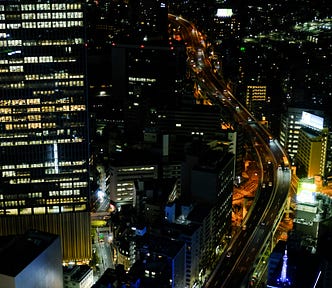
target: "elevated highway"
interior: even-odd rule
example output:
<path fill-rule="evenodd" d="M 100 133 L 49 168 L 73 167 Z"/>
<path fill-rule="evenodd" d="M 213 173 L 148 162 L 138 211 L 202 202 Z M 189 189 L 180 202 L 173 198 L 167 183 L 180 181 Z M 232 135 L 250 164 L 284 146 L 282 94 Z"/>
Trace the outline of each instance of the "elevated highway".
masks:
<path fill-rule="evenodd" d="M 169 21 L 181 27 L 180 31 L 181 35 L 188 47 L 188 62 L 196 76 L 197 80 L 211 104 L 221 106 L 223 116 L 227 119 L 231 116 L 232 120 L 242 127 L 256 152 L 261 169 L 260 181 L 253 204 L 243 222 L 242 227 L 232 239 L 226 251 L 222 256 L 203 286 L 207 288 L 216 287 L 234 288 L 247 287 L 255 268 L 258 264 L 260 257 L 268 245 L 273 245 L 272 239 L 278 225 L 282 219 L 286 204 L 291 181 L 291 171 L 288 162 L 288 156 L 277 140 L 273 138 L 270 132 L 256 120 L 254 116 L 235 98 L 223 80 L 216 76 L 207 57 L 203 38 L 192 23 L 178 16 L 169 14 Z"/>

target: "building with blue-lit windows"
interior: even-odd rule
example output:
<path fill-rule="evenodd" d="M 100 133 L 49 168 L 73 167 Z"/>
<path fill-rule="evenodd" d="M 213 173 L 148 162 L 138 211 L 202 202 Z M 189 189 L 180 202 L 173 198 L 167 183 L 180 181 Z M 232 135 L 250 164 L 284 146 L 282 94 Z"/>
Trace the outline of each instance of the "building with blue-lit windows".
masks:
<path fill-rule="evenodd" d="M 84 11 L 82 1 L 55 1 L 39 0 L 19 1 L 0 1 L 0 218 L 0 235 L 19 234 L 24 233 L 27 228 L 33 228 L 60 235 L 64 260 L 88 260 L 91 254 L 90 233 L 88 167 L 88 141 L 85 46 Z"/>

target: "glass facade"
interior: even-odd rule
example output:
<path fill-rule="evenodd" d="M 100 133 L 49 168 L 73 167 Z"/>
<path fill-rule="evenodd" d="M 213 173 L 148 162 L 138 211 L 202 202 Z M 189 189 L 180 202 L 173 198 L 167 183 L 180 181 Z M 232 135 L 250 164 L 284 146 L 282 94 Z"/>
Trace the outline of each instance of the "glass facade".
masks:
<path fill-rule="evenodd" d="M 80 1 L 53 1 L 41 0 L 21 1 L 11 0 L 9 1 L 0 1 L 0 221 L 13 216 L 30 216 L 33 220 L 38 215 L 87 213 L 89 209 L 88 160 L 88 130 L 86 82 L 86 54 L 84 42 L 84 9 Z M 0 234 L 7 234 L 6 225 L 1 225 Z M 52 228 L 50 232 L 65 233 Z M 65 230 L 63 226 L 57 229 Z"/>

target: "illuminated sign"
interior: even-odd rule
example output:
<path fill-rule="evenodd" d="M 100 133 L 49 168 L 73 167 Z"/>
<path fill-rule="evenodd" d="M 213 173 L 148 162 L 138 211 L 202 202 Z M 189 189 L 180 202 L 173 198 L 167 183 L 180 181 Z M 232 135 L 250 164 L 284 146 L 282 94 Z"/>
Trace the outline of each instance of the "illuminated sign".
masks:
<path fill-rule="evenodd" d="M 219 8 L 218 10 L 217 8 L 217 12 L 216 16 L 219 17 L 231 17 L 233 14 L 232 9 L 223 9 Z"/>
<path fill-rule="evenodd" d="M 316 203 L 316 193 L 311 191 L 305 190 L 301 190 L 296 196 L 296 198 L 297 202 L 301 203 L 305 203 L 314 204 Z"/>
<path fill-rule="evenodd" d="M 302 183 L 299 183 L 298 191 L 296 197 L 297 202 L 302 203 L 316 204 L 316 194 L 315 192 L 317 188 L 316 185 L 317 184 L 305 182 L 300 182 Z"/>
<path fill-rule="evenodd" d="M 303 125 L 311 127 L 316 129 L 321 130 L 323 129 L 324 118 L 314 115 L 310 113 L 302 111 L 302 117 L 300 123 Z"/>

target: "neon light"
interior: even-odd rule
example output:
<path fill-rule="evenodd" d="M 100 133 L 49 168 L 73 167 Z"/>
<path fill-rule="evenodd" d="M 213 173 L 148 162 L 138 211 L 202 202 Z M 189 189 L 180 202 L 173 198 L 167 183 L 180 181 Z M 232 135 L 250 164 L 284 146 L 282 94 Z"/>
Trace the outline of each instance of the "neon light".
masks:
<path fill-rule="evenodd" d="M 325 118 L 320 117 L 310 113 L 302 111 L 302 117 L 300 123 L 303 125 L 311 127 L 316 129 L 321 130 L 323 129 L 324 119 Z"/>
<path fill-rule="evenodd" d="M 319 272 L 314 285 L 313 288 L 316 288 L 316 286 L 319 280 L 321 275 L 321 271 L 319 271 Z"/>
<path fill-rule="evenodd" d="M 53 149 L 54 159 L 55 173 L 57 174 L 59 173 L 59 169 L 58 154 L 58 147 L 56 142 L 54 145 L 53 143 Z"/>
<path fill-rule="evenodd" d="M 283 284 L 287 284 L 290 285 L 290 282 L 288 278 L 287 277 L 287 263 L 288 259 L 287 252 L 287 247 L 285 250 L 285 253 L 283 257 L 283 264 L 281 273 L 280 278 L 276 281 L 283 283 Z"/>

